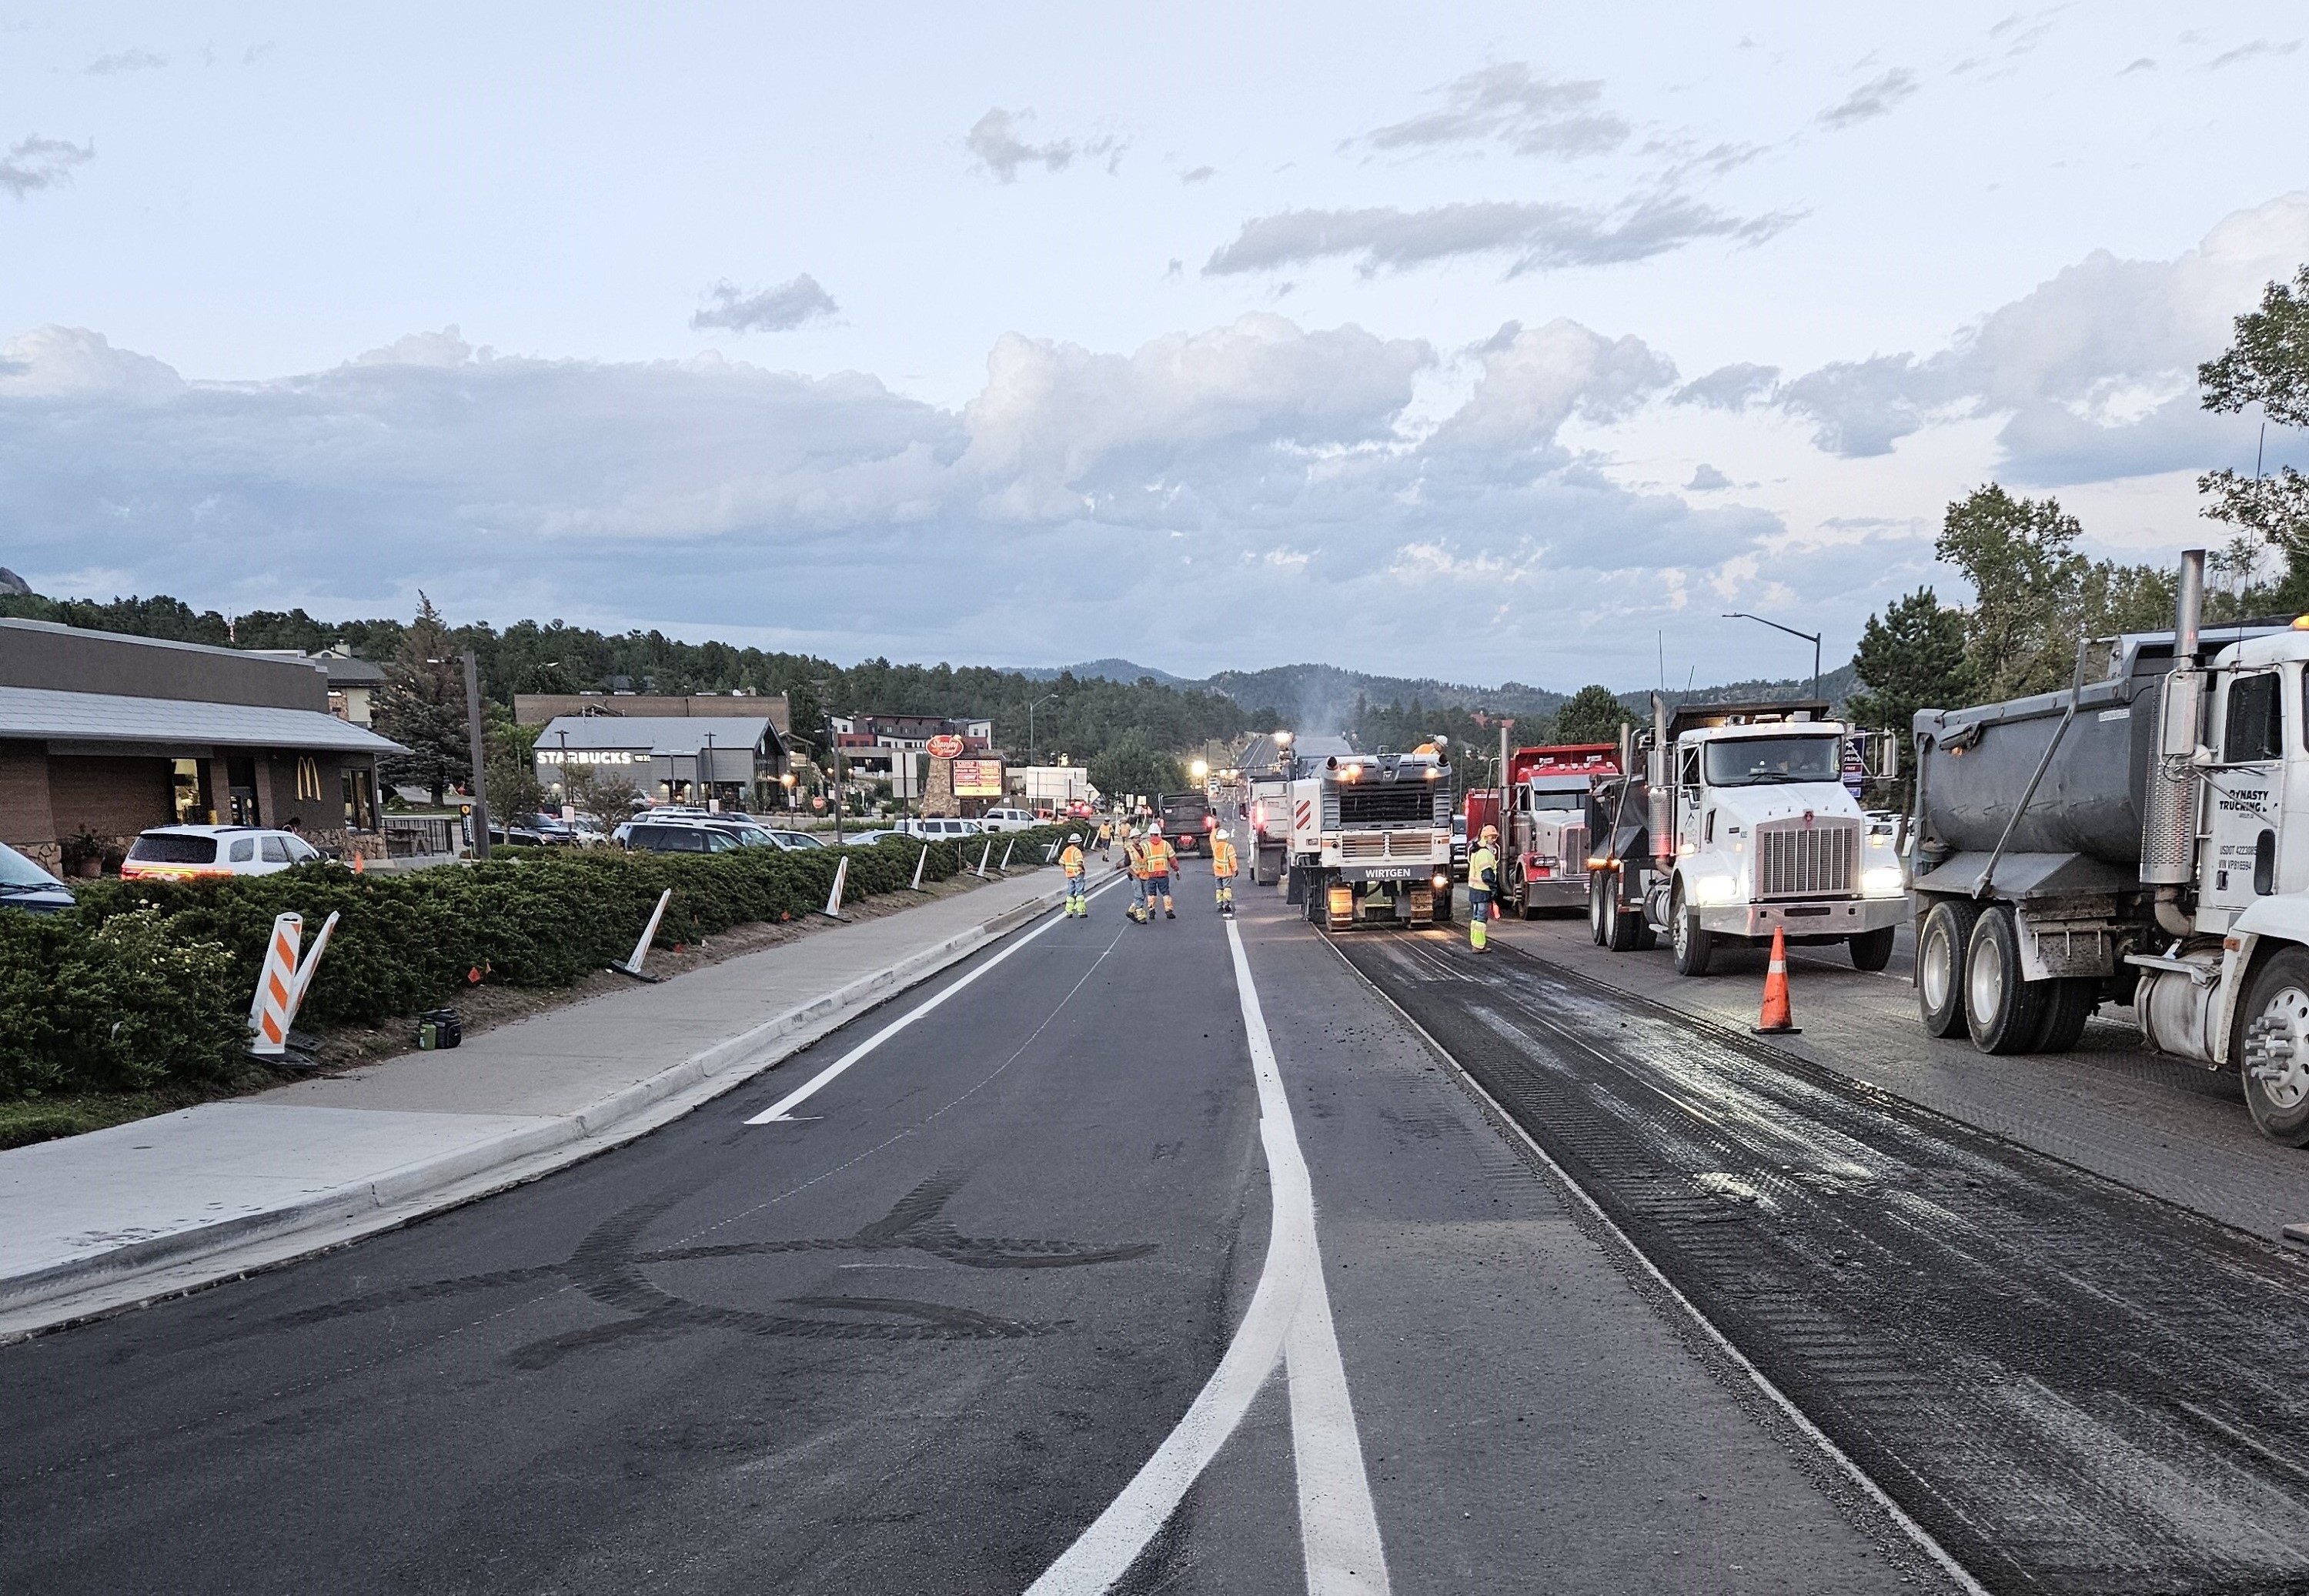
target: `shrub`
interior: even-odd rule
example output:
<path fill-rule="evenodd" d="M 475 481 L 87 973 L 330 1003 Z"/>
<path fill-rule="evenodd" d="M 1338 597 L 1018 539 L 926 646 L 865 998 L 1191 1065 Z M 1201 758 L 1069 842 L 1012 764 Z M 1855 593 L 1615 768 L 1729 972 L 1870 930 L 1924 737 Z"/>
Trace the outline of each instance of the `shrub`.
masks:
<path fill-rule="evenodd" d="M 561 987 L 626 957 L 662 891 L 674 890 L 655 942 L 671 947 L 752 922 L 797 918 L 824 906 L 841 858 L 850 858 L 844 897 L 851 901 L 907 889 L 924 844 L 896 837 L 873 846 L 786 853 L 763 848 L 705 856 L 549 849 L 506 849 L 484 864 L 404 874 L 359 874 L 320 864 L 268 876 L 191 883 L 91 883 L 70 914 L 45 918 L 0 911 L 0 1092 L 131 1089 L 161 1082 L 216 1080 L 233 1068 L 246 1040 L 246 1012 L 275 916 L 291 909 L 302 915 L 307 947 L 332 910 L 341 917 L 298 1018 L 305 1025 L 378 1021 L 447 1001 L 473 978 L 516 987 Z M 976 865 L 982 841 L 929 843 L 924 878 L 941 881 Z M 1044 827 L 991 839 L 996 859 L 1015 841 L 1017 861 L 1034 861 L 1069 828 Z"/>

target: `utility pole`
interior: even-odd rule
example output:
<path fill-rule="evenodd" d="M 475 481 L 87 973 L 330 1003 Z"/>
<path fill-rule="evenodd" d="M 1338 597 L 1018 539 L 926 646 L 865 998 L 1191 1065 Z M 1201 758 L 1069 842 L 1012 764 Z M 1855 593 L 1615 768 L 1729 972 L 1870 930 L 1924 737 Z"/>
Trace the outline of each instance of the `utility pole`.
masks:
<path fill-rule="evenodd" d="M 488 859 L 490 850 L 485 780 L 485 757 L 482 715 L 479 691 L 477 664 L 474 652 L 467 649 L 462 656 L 468 711 L 469 738 L 471 760 L 472 822 L 476 858 Z"/>

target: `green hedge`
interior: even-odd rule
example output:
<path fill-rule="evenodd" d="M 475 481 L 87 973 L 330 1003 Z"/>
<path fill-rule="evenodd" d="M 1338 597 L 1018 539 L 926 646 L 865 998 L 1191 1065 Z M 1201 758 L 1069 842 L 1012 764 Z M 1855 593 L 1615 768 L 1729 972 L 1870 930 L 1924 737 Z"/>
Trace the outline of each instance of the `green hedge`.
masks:
<path fill-rule="evenodd" d="M 246 1014 L 274 916 L 290 909 L 303 915 L 307 945 L 331 910 L 342 917 L 298 1018 L 300 1026 L 379 1021 L 450 1001 L 476 979 L 518 987 L 561 987 L 627 956 L 662 890 L 674 889 L 655 944 L 672 947 L 747 923 L 792 919 L 824 907 L 840 857 L 850 858 L 846 902 L 907 889 L 924 844 L 894 837 L 878 845 L 785 853 L 763 848 L 708 856 L 551 849 L 504 850 L 486 864 L 401 874 L 357 874 L 332 864 L 210 883 L 96 883 L 80 890 L 76 910 L 48 919 L 0 910 L 0 1093 L 132 1089 L 166 1081 L 219 1080 L 237 1068 L 246 1038 Z M 943 880 L 975 866 L 985 840 L 929 843 L 924 879 Z M 1015 840 L 1014 865 L 1034 861 L 1069 828 L 1047 827 L 992 838 L 994 859 Z"/>

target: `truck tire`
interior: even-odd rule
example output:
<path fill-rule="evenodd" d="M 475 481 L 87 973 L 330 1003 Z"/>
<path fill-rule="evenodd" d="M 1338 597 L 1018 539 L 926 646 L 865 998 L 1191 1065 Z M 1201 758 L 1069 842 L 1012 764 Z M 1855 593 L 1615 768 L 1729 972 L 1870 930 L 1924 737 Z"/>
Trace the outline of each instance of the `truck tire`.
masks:
<path fill-rule="evenodd" d="M 1890 961 L 1897 928 L 1888 927 L 1853 936 L 1848 940 L 1848 949 L 1854 967 L 1861 971 L 1876 972 L 1883 971 Z"/>
<path fill-rule="evenodd" d="M 1592 942 L 1599 947 L 1606 945 L 1605 922 L 1605 903 L 1611 893 L 1608 878 L 1601 873 L 1591 876 L 1588 900 L 1588 926 Z"/>
<path fill-rule="evenodd" d="M 1923 1025 L 1929 1036 L 1950 1038 L 1965 1031 L 1964 974 L 1966 953 L 1980 910 L 1976 904 L 1962 899 L 1943 899 L 1931 905 L 1918 934 L 1916 982 Z"/>
<path fill-rule="evenodd" d="M 1327 883 L 1324 872 L 1317 869 L 1302 868 L 1297 873 L 1302 890 L 1304 912 L 1309 923 L 1321 929 L 1327 929 L 1328 916 Z"/>
<path fill-rule="evenodd" d="M 1680 888 L 1672 901 L 1671 909 L 1674 969 L 1681 977 L 1698 978 L 1708 976 L 1712 962 L 1715 936 L 1699 926 L 1697 913 L 1684 902 Z"/>
<path fill-rule="evenodd" d="M 2257 971 L 2238 1016 L 2239 1031 L 2232 1052 L 2238 1059 L 2248 1107 L 2256 1127 L 2270 1140 L 2290 1148 L 2309 1145 L 2309 952 L 2296 946 L 2281 948 Z M 2271 1057 L 2265 1043 L 2271 1039 L 2289 1043 L 2289 1054 Z"/>
<path fill-rule="evenodd" d="M 1639 951 L 1645 945 L 1639 940 L 1639 933 L 1645 928 L 1640 911 L 1631 912 L 1621 901 L 1617 891 L 1607 888 L 1603 902 L 1604 946 L 1615 953 Z"/>
<path fill-rule="evenodd" d="M 1300 866 L 1293 864 L 1288 867 L 1285 876 L 1286 885 L 1285 899 L 1286 904 L 1302 905 L 1306 902 L 1306 871 Z"/>
<path fill-rule="evenodd" d="M 2029 982 L 2023 978 L 2019 939 L 2011 909 L 1999 905 L 1987 908 L 1977 919 L 1968 942 L 1964 976 L 1966 1025 L 1976 1048 L 1985 1055 L 2004 1056 L 2026 1052 L 2036 1044 L 2045 1020 L 2044 1008 L 2053 996 L 2050 982 Z"/>
<path fill-rule="evenodd" d="M 2064 1053 L 2073 1048 L 2080 1039 L 2088 1021 L 2098 1006 L 2099 979 L 2096 978 L 2061 978 L 2047 984 L 2054 988 L 2037 1040 L 2028 1051 L 2039 1053 Z"/>

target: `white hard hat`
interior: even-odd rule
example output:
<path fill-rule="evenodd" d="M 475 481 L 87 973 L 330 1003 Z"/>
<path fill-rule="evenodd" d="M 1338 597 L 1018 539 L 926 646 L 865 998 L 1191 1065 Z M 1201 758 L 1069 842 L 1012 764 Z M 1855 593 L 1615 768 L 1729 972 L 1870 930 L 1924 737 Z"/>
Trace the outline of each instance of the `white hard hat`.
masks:
<path fill-rule="evenodd" d="M 1230 833 L 1227 828 L 1222 827 L 1215 832 L 1215 835 L 1218 839 L 1226 840 L 1230 838 Z"/>

